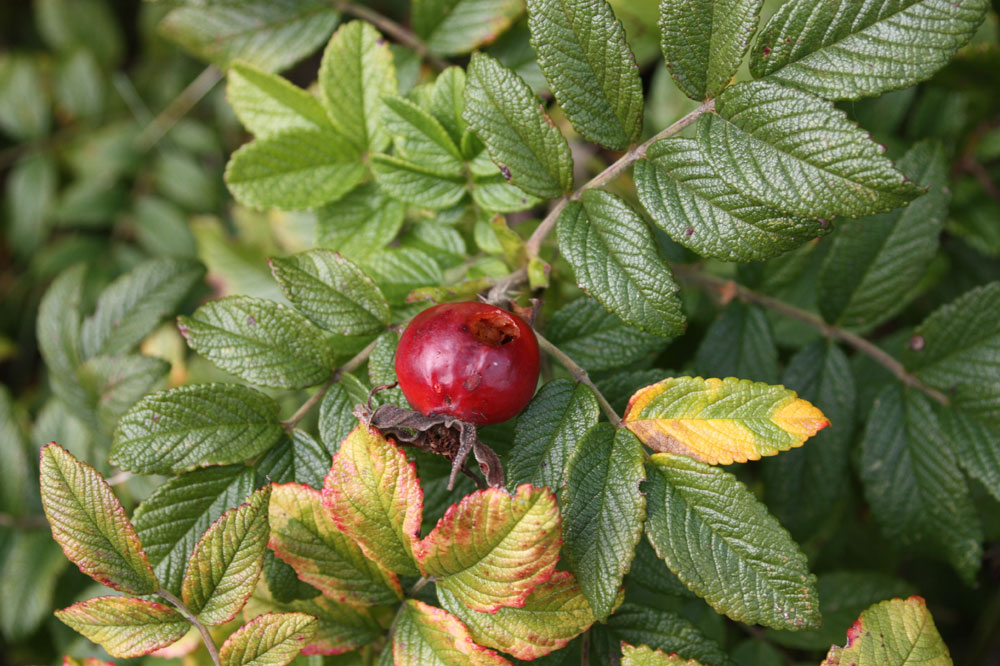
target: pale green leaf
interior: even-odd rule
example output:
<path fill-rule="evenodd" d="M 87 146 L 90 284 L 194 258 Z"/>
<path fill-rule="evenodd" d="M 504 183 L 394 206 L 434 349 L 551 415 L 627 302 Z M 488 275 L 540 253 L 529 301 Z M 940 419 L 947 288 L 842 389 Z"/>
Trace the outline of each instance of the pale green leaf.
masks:
<path fill-rule="evenodd" d="M 523 10 L 524 6 L 522 0 L 414 0 L 412 11 L 413 29 L 427 44 L 432 53 L 440 55 L 455 55 L 468 52 L 479 46 L 493 41 L 497 36 L 505 31 Z"/>
<path fill-rule="evenodd" d="M 51 443 L 41 450 L 41 493 L 42 503 L 54 537 L 68 558 L 80 567 L 81 571 L 99 582 L 126 593 L 147 594 L 158 589 L 158 583 L 137 535 L 121 504 L 106 482 L 93 467 L 79 461 L 58 445 Z"/>
<path fill-rule="evenodd" d="M 672 239 L 703 256 L 730 261 L 766 260 L 790 250 L 823 233 L 822 225 L 817 221 L 788 215 L 746 197 L 719 177 L 702 154 L 696 141 L 674 138 L 660 141 L 651 146 L 646 157 L 635 164 L 635 178 L 639 199 L 659 227 L 669 234 Z"/>
<path fill-rule="evenodd" d="M 234 197 L 242 204 L 258 209 L 278 208 L 284 210 L 311 209 L 340 198 L 352 189 L 362 179 L 365 169 L 356 150 L 345 137 L 331 130 L 296 129 L 272 136 L 259 138 L 243 146 L 232 155 L 225 171 L 225 180 Z"/>
<path fill-rule="evenodd" d="M 39 248 L 47 236 L 50 225 L 50 213 L 56 200 L 58 183 L 58 173 L 56 164 L 50 155 L 31 155 L 17 162 L 9 172 L 5 188 L 5 196 L 6 228 L 4 232 L 10 247 L 21 257 L 28 256 Z"/>
<path fill-rule="evenodd" d="M 981 22 L 989 6 L 988 0 L 876 0 L 859 4 L 850 0 L 834 0 L 818 3 L 811 0 L 792 0 L 781 7 L 771 18 L 757 39 L 750 62 L 750 71 L 755 78 L 766 78 L 814 92 L 829 99 L 854 99 L 909 87 L 929 77 L 948 62 L 960 47 L 967 43 Z"/>
<path fill-rule="evenodd" d="M 465 98 L 466 76 L 465 71 L 459 67 L 452 66 L 441 72 L 435 80 L 429 95 L 429 102 L 427 108 L 448 133 L 455 145 L 462 146 L 464 137 L 468 134 L 466 123 L 462 116 L 465 106 Z"/>
<path fill-rule="evenodd" d="M 159 603 L 136 598 L 106 596 L 79 602 L 67 608 L 55 611 L 55 616 L 70 627 L 106 650 L 112 657 L 129 658 L 142 656 L 172 644 L 184 636 L 191 627 L 190 623 L 174 609 Z"/>
<path fill-rule="evenodd" d="M 149 395 L 136 404 L 122 417 L 114 434 L 109 462 L 121 468 L 141 473 L 159 473 L 182 472 L 202 466 L 242 462 L 268 450 L 281 436 L 283 429 L 277 418 L 278 405 L 266 395 L 245 386 L 233 384 L 206 384 L 186 386 Z"/>
<path fill-rule="evenodd" d="M 508 180 L 530 194 L 545 198 L 556 198 L 572 188 L 573 166 L 572 156 L 565 138 L 546 115 L 538 99 L 519 76 L 488 55 L 478 53 L 473 55 L 469 68 L 469 76 L 465 90 L 466 106 L 463 116 L 470 128 L 485 144 L 491 157 Z"/>
<path fill-rule="evenodd" d="M 134 510 L 133 521 L 137 534 L 164 589 L 179 596 L 184 570 L 196 543 L 209 526 L 224 512 L 241 504 L 254 488 L 254 469 L 240 465 L 234 465 L 198 470 L 175 477 L 160 486 Z"/>
<path fill-rule="evenodd" d="M 326 113 L 321 103 L 311 94 L 277 75 L 263 71 L 245 63 L 234 63 L 227 73 L 227 99 L 244 127 L 256 136 L 264 137 L 294 130 L 321 130 L 330 126 Z"/>
<path fill-rule="evenodd" d="M 675 653 L 668 653 L 661 650 L 654 650 L 645 645 L 636 647 L 623 642 L 621 666 L 703 666 L 700 662 L 693 660 L 686 660 Z"/>
<path fill-rule="evenodd" d="M 565 487 L 562 494 L 563 544 L 567 567 L 575 573 L 584 594 L 599 621 L 605 621 L 617 605 L 623 577 L 629 570 L 637 543 L 641 537 L 645 518 L 645 497 L 639 490 L 639 485 L 645 478 L 643 467 L 644 452 L 638 439 L 626 429 L 616 429 L 607 423 L 594 425 L 578 442 L 566 465 Z"/>
<path fill-rule="evenodd" d="M 952 662 L 949 651 L 937 630 L 923 598 L 912 596 L 907 599 L 894 599 L 876 604 L 865 611 L 847 633 L 847 642 L 844 647 L 832 646 L 821 666 L 903 666 L 917 663 L 927 666 L 951 666 Z"/>
<path fill-rule="evenodd" d="M 182 597 L 186 606 L 203 623 L 213 625 L 226 623 L 237 615 L 253 591 L 263 567 L 263 560 L 268 541 L 268 504 L 271 491 L 269 486 L 252 494 L 245 503 L 224 513 L 200 538 L 189 560 L 182 584 Z"/>
<path fill-rule="evenodd" d="M 405 213 L 405 204 L 392 198 L 374 182 L 360 185 L 340 199 L 317 210 L 317 226 L 316 245 L 334 251 L 352 260 L 357 260 L 388 245 L 401 230 Z"/>
<path fill-rule="evenodd" d="M 270 612 L 294 612 L 308 614 L 317 620 L 315 631 L 303 649 L 304 655 L 337 655 L 366 645 L 385 635 L 385 629 L 379 620 L 385 617 L 384 611 L 389 607 L 367 607 L 337 602 L 323 595 L 307 600 L 303 599 L 282 603 L 262 598 L 257 591 L 244 608 L 244 617 L 251 617 Z M 347 662 L 352 666 L 361 666 L 353 662 Z"/>
<path fill-rule="evenodd" d="M 401 158 L 444 175 L 459 175 L 463 168 L 463 158 L 458 148 L 443 126 L 434 116 L 407 99 L 396 96 L 391 96 L 384 99 L 383 121 L 386 131 L 391 135 L 396 155 Z"/>
<path fill-rule="evenodd" d="M 707 377 L 737 377 L 776 385 L 778 378 L 778 353 L 771 327 L 763 310 L 757 306 L 734 301 L 712 322 L 701 341 L 695 356 L 694 365 L 697 373 Z"/>
<path fill-rule="evenodd" d="M 219 661 L 222 666 L 284 666 L 294 660 L 304 646 L 310 642 L 319 624 L 315 618 L 307 614 L 299 612 L 273 613 L 261 615 L 248 622 L 228 637 L 219 650 Z"/>
<path fill-rule="evenodd" d="M 527 0 L 528 22 L 532 37 L 531 42 L 543 71 L 557 100 L 576 129 L 587 139 L 613 149 L 623 150 L 638 139 L 642 129 L 643 95 L 639 72 L 622 26 L 605 0 Z"/>
<path fill-rule="evenodd" d="M 763 0 L 661 0 L 659 25 L 661 46 L 669 72 L 683 92 L 692 99 L 699 101 L 715 97 L 730 83 L 750 45 L 750 40 L 757 26 Z"/>
<path fill-rule="evenodd" d="M 466 190 L 466 181 L 462 176 L 444 174 L 430 168 L 393 156 L 379 154 L 372 157 L 371 166 L 379 186 L 394 198 L 415 206 L 438 210 L 451 207 L 461 199 Z"/>
<path fill-rule="evenodd" d="M 360 261 L 360 268 L 376 282 L 391 305 L 401 305 L 411 291 L 417 288 L 427 286 L 436 286 L 442 283 L 443 276 L 437 263 L 425 253 L 414 248 L 387 248 L 372 253 Z"/>
<path fill-rule="evenodd" d="M 380 152 L 389 145 L 389 136 L 382 124 L 383 97 L 397 93 L 396 67 L 388 43 L 371 24 L 363 21 L 352 21 L 339 28 L 325 49 L 318 77 L 320 98 L 327 111 L 328 119 L 357 152 Z"/>
<path fill-rule="evenodd" d="M 560 249 L 571 266 L 581 287 L 631 327 L 663 337 L 680 335 L 685 327 L 685 319 L 671 272 L 657 252 L 652 234 L 640 216 L 621 198 L 600 190 L 585 190 L 580 201 L 569 202 L 560 215 L 557 229 Z"/>
<path fill-rule="evenodd" d="M 40 63 L 35 59 L 25 55 L 14 56 L 5 54 L 0 60 L 0 130 L 17 140 L 27 140 L 43 136 L 48 132 L 51 121 L 50 101 L 45 86 L 45 78 L 42 73 Z"/>
<path fill-rule="evenodd" d="M 39 350 L 48 370 L 49 383 L 54 394 L 78 417 L 92 420 L 87 392 L 76 382 L 76 370 L 82 359 L 81 324 L 81 308 L 87 268 L 85 264 L 78 264 L 62 272 L 52 283 L 40 301 L 36 326 Z"/>
<path fill-rule="evenodd" d="M 38 31 L 49 47 L 58 52 L 74 52 L 91 51 L 103 65 L 114 65 L 121 58 L 124 40 L 118 18 L 109 3 L 99 0 L 41 0 L 33 5 Z"/>
<path fill-rule="evenodd" d="M 789 534 L 743 484 L 732 474 L 684 456 L 660 453 L 651 457 L 647 466 L 647 534 L 653 546 L 669 567 L 690 589 L 703 598 L 718 612 L 738 621 L 780 628 L 812 628 L 819 625 L 820 617 L 814 576 L 809 572 L 806 558 Z"/>
<path fill-rule="evenodd" d="M 136 354 L 111 356 L 96 356 L 89 359 L 77 368 L 76 379 L 82 388 L 88 392 L 91 397 L 97 420 L 103 431 L 108 433 L 112 432 L 119 418 L 138 400 L 162 383 L 170 369 L 170 364 L 162 359 Z"/>
<path fill-rule="evenodd" d="M 923 189 L 906 180 L 882 154 L 884 150 L 829 103 L 808 93 L 762 81 L 739 83 L 728 88 L 716 99 L 715 112 L 702 115 L 697 126 L 698 141 L 701 151 L 719 177 L 736 190 L 773 208 L 803 217 L 861 216 L 887 211 L 905 204 L 922 193 Z"/>
<path fill-rule="evenodd" d="M 44 530 L 19 530 L 14 532 L 4 532 L 9 538 L 0 537 L 0 550 L 3 554 L 3 561 L 0 565 L 0 631 L 8 644 L 23 641 L 35 635 L 40 626 L 50 618 L 55 603 L 54 596 L 60 585 L 61 574 L 70 563 L 50 533 Z"/>

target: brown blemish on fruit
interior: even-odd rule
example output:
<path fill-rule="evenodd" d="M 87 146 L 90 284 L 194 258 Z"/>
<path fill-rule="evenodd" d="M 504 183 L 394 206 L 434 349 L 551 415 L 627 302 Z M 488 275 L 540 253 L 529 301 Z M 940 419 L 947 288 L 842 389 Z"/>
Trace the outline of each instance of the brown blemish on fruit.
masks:
<path fill-rule="evenodd" d="M 518 339 L 520 335 L 520 331 L 512 318 L 504 313 L 500 312 L 489 312 L 474 315 L 469 319 L 468 326 L 471 333 L 478 341 L 485 345 L 498 347 Z"/>

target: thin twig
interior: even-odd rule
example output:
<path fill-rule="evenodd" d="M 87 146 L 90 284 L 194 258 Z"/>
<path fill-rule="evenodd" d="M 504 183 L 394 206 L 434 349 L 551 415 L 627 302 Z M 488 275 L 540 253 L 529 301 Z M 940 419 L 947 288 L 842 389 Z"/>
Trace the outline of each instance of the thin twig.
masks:
<path fill-rule="evenodd" d="M 574 380 L 587 386 L 594 392 L 600 406 L 609 419 L 612 425 L 619 427 L 621 423 L 621 419 L 612 406 L 594 384 L 585 370 L 578 365 L 566 354 L 536 331 L 536 337 L 541 348 L 554 358 L 565 368 L 570 372 Z"/>
<path fill-rule="evenodd" d="M 223 78 L 223 72 L 211 65 L 203 70 L 166 108 L 151 121 L 135 139 L 134 145 L 141 150 L 147 150 L 151 148 L 185 115 Z"/>
<path fill-rule="evenodd" d="M 332 386 L 340 380 L 343 374 L 352 372 L 362 365 L 369 357 L 378 340 L 374 340 L 357 354 L 334 372 L 328 381 L 322 386 L 290 417 L 281 422 L 287 432 L 291 432 L 302 419 L 320 402 Z"/>
<path fill-rule="evenodd" d="M 215 666 L 220 666 L 220 661 L 218 652 L 214 641 L 206 626 L 200 622 L 181 600 L 165 589 L 159 589 L 156 594 L 171 603 L 180 613 L 186 619 L 199 630 L 204 643 Z"/>
<path fill-rule="evenodd" d="M 49 524 L 44 516 L 35 515 L 33 516 L 17 517 L 4 513 L 0 513 L 0 527 L 19 529 L 39 529 L 49 527 Z"/>
<path fill-rule="evenodd" d="M 335 4 L 339 10 L 369 22 L 377 27 L 380 31 L 393 37 L 400 43 L 410 48 L 422 58 L 428 61 L 438 70 L 444 70 L 450 65 L 447 61 L 436 56 L 431 53 L 426 43 L 418 37 L 415 33 L 385 16 L 366 7 L 349 2 L 339 2 Z"/>
<path fill-rule="evenodd" d="M 650 146 L 660 140 L 674 136 L 693 123 L 704 113 L 714 109 L 714 100 L 708 100 L 642 144 L 629 150 L 615 162 L 582 186 L 567 198 L 560 199 L 525 243 L 525 250 L 528 256 L 536 256 L 540 250 L 542 243 L 555 227 L 559 216 L 569 200 L 578 200 L 584 191 L 605 185 L 634 163 L 645 156 Z"/>
<path fill-rule="evenodd" d="M 948 398 L 942 393 L 926 385 L 913 375 L 907 372 L 902 364 L 885 351 L 857 334 L 829 324 L 813 313 L 803 310 L 783 301 L 760 293 L 727 279 L 706 273 L 687 265 L 679 264 L 670 264 L 674 274 L 685 281 L 721 292 L 737 296 L 742 300 L 757 304 L 815 328 L 828 337 L 837 339 L 849 345 L 858 351 L 870 357 L 888 370 L 904 384 L 921 391 L 944 406 L 949 404 Z"/>

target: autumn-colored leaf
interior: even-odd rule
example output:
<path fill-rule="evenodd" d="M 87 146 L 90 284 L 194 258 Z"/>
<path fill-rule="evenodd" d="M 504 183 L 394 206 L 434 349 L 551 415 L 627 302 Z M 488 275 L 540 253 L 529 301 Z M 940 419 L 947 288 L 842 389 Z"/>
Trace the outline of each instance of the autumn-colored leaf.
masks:
<path fill-rule="evenodd" d="M 474 643 L 466 627 L 457 619 L 445 611 L 416 600 L 407 600 L 398 618 L 393 635 L 392 652 L 395 666 L 425 666 L 429 664 L 441 664 L 445 666 L 503 666 L 511 663 L 495 652 Z"/>
<path fill-rule="evenodd" d="M 561 523 L 555 497 L 547 488 L 535 488 L 526 484 L 519 487 L 514 496 L 497 487 L 472 493 L 450 507 L 428 536 L 421 541 L 415 551 L 424 574 L 438 577 L 437 585 L 446 589 L 470 609 L 494 613 L 498 608 L 523 606 L 527 597 L 536 586 L 550 578 L 554 571 L 561 543 Z"/>
<path fill-rule="evenodd" d="M 270 613 L 258 616 L 241 627 L 228 638 L 219 650 L 219 659 L 221 666 L 284 666 L 293 660 L 312 636 L 317 626 L 317 620 L 304 613 Z"/>
<path fill-rule="evenodd" d="M 56 617 L 91 641 L 100 645 L 113 657 L 128 658 L 143 656 L 174 643 L 185 635 L 191 626 L 187 620 L 171 607 L 137 598 L 106 596 L 79 602 L 65 609 L 55 611 Z"/>
<path fill-rule="evenodd" d="M 700 662 L 693 660 L 687 660 L 674 653 L 667 653 L 661 650 L 654 650 L 645 645 L 633 646 L 622 642 L 622 666 L 703 666 Z"/>
<path fill-rule="evenodd" d="M 733 378 L 674 377 L 638 390 L 630 399 L 622 422 L 647 445 L 657 451 L 685 455 L 709 464 L 728 464 L 760 459 L 799 446 L 830 423 L 820 410 L 784 387 Z"/>
<path fill-rule="evenodd" d="M 323 502 L 337 526 L 358 543 L 365 555 L 391 571 L 415 575 L 419 573 L 414 561 L 414 547 L 418 540 L 422 516 L 423 494 L 416 476 L 416 468 L 399 448 L 382 436 L 378 430 L 359 424 L 342 443 L 324 483 Z"/>
<path fill-rule="evenodd" d="M 397 576 L 366 557 L 358 545 L 338 529 L 328 512 L 324 509 L 320 491 L 301 484 L 273 484 L 269 518 L 271 527 L 270 545 L 276 556 L 291 566 L 301 580 L 314 586 L 334 600 L 357 604 L 391 603 L 402 597 L 402 590 Z"/>
<path fill-rule="evenodd" d="M 952 661 L 948 650 L 937 630 L 923 598 L 915 595 L 905 600 L 894 599 L 878 603 L 866 609 L 847 632 L 847 642 L 844 647 L 832 646 L 821 666 L 901 666 L 918 663 L 922 666 L 951 666 Z"/>

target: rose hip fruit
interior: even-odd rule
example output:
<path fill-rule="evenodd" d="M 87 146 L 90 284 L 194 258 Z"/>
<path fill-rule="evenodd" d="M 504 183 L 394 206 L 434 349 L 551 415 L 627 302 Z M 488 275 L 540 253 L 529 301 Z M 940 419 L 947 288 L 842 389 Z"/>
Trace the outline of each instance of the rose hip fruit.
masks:
<path fill-rule="evenodd" d="M 531 327 L 521 318 L 498 307 L 478 302 L 463 302 L 436 305 L 418 314 L 403 332 L 396 352 L 395 368 L 400 387 L 412 407 L 427 416 L 446 416 L 477 425 L 495 424 L 510 419 L 524 408 L 533 396 L 539 375 L 539 347 Z"/>

